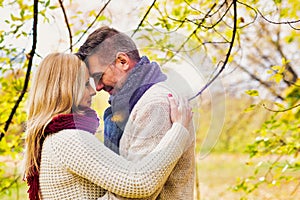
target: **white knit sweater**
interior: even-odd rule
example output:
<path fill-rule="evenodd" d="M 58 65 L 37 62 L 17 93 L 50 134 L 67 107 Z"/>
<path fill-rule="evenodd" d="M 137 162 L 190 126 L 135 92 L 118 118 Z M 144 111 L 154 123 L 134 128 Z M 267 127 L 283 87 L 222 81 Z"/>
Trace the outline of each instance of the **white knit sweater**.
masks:
<path fill-rule="evenodd" d="M 187 130 L 180 124 L 174 123 L 172 127 L 156 148 L 150 154 L 139 161 L 131 162 L 116 154 L 108 149 L 94 136 L 87 132 L 79 130 L 63 130 L 47 137 L 43 144 L 40 171 L 40 188 L 43 199 L 60 200 L 64 200 L 68 199 L 72 200 L 95 199 L 107 199 L 109 196 L 102 197 L 107 190 L 122 196 L 132 198 L 143 198 L 151 195 L 164 183 L 171 172 L 175 164 L 190 141 L 190 136 Z"/>
<path fill-rule="evenodd" d="M 135 106 L 132 111 L 126 126 L 120 142 L 120 154 L 128 160 L 134 161 L 138 161 L 144 158 L 155 148 L 168 132 L 172 124 L 170 120 L 170 105 L 167 97 L 169 93 L 172 93 L 174 97 L 178 99 L 179 94 L 175 92 L 180 90 L 177 88 L 179 83 L 173 84 L 175 83 L 162 82 L 155 85 L 148 89 Z M 189 145 L 184 153 L 177 163 L 167 181 L 162 183 L 158 190 L 150 197 L 144 199 L 177 200 L 192 200 L 194 196 L 195 166 L 195 156 L 194 152 L 195 142 L 195 133 L 192 121 L 189 130 L 191 137 Z M 125 198 L 118 197 L 118 199 L 123 199 Z"/>

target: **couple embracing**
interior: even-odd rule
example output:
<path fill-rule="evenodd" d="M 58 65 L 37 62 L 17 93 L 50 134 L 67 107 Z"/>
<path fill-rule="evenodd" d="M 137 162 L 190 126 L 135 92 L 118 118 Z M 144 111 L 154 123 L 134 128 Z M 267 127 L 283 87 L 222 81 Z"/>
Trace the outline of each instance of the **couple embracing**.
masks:
<path fill-rule="evenodd" d="M 28 117 L 26 133 L 25 177 L 29 187 L 29 199 L 149 199 L 184 200 L 193 199 L 194 193 L 194 176 L 195 170 L 194 151 L 195 135 L 192 123 L 192 112 L 187 100 L 179 96 L 174 89 L 164 82 L 168 79 L 166 75 L 162 73 L 158 64 L 150 61 L 146 56 L 140 56 L 136 46 L 130 37 L 112 28 L 102 27 L 92 32 L 76 54 L 53 53 L 49 55 L 40 63 L 31 86 L 28 103 Z M 109 101 L 110 105 L 104 112 L 104 146 L 94 135 L 99 125 L 99 120 L 95 111 L 90 108 L 92 99 L 96 92 L 102 90 L 107 91 L 110 95 Z M 90 84 L 90 76 L 94 83 Z"/>

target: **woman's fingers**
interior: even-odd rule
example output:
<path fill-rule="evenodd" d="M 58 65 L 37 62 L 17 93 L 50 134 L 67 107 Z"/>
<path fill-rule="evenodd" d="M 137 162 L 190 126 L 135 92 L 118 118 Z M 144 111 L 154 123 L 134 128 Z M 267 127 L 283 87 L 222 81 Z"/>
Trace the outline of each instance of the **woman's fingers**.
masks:
<path fill-rule="evenodd" d="M 176 122 L 180 123 L 187 128 L 188 128 L 189 125 L 192 118 L 192 114 L 191 110 L 192 110 L 187 99 L 188 98 L 179 97 L 179 103 L 177 103 L 175 98 L 171 95 L 173 94 L 169 94 L 168 97 L 170 103 L 171 115 L 171 120 L 173 123 Z"/>
<path fill-rule="evenodd" d="M 174 124 L 174 122 L 178 122 L 179 118 L 179 115 L 178 106 L 175 99 L 172 95 L 173 94 L 168 94 L 168 99 L 170 103 L 171 116 L 171 120 Z"/>
<path fill-rule="evenodd" d="M 179 103 L 180 101 L 179 106 L 180 110 L 178 111 L 181 113 L 182 123 L 187 129 L 188 127 L 189 126 L 192 114 L 191 113 L 191 109 L 189 104 L 187 98 L 179 97 Z"/>

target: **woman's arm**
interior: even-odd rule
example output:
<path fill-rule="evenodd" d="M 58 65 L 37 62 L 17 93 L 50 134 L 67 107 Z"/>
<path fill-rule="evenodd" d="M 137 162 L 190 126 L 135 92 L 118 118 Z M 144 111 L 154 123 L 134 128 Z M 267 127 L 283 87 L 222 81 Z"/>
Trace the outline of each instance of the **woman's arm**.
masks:
<path fill-rule="evenodd" d="M 64 130 L 56 134 L 50 135 L 53 150 L 55 154 L 60 160 L 64 167 L 76 174 L 91 181 L 109 191 L 122 196 L 132 198 L 141 198 L 149 196 L 157 190 L 168 177 L 176 163 L 182 154 L 190 137 L 188 132 L 180 123 L 174 123 L 172 127 L 163 138 L 157 147 L 148 155 L 143 159 L 137 162 L 132 162 L 128 161 L 111 151 L 107 148 L 91 134 L 80 130 Z"/>

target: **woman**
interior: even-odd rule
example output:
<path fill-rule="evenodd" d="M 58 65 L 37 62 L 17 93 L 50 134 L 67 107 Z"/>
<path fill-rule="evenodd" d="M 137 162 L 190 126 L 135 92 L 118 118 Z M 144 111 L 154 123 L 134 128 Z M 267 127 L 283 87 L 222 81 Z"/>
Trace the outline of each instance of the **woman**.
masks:
<path fill-rule="evenodd" d="M 89 82 L 89 75 L 86 66 L 75 55 L 69 54 L 55 53 L 49 55 L 43 60 L 38 68 L 29 93 L 28 116 L 26 135 L 25 174 L 29 187 L 29 199 L 96 199 L 103 196 L 107 190 L 118 195 L 131 198 L 141 198 L 149 196 L 157 190 L 166 180 L 172 169 L 188 144 L 190 137 L 186 127 L 191 119 L 191 113 L 187 105 L 181 105 L 181 110 L 177 108 L 174 98 L 170 97 L 172 127 L 153 152 L 137 163 L 130 162 L 109 150 L 93 135 L 99 124 L 95 111 L 89 108 L 91 104 L 91 99 L 95 92 Z"/>

